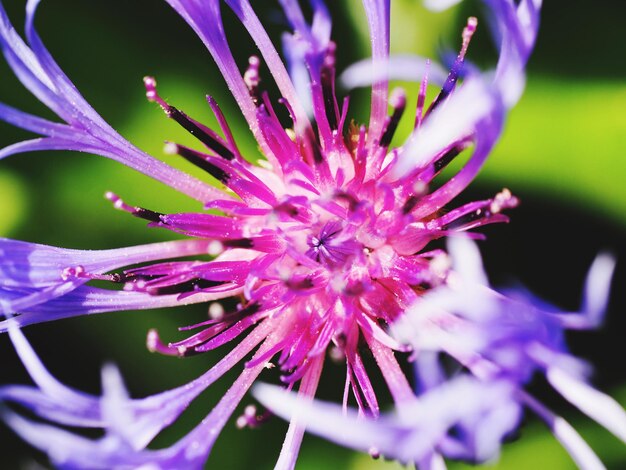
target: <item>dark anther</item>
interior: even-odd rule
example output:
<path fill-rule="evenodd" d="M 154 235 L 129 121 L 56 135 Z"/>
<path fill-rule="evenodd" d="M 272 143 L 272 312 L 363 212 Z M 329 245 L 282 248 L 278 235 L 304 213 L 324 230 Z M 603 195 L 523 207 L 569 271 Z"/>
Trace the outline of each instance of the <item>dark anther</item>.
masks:
<path fill-rule="evenodd" d="M 457 72 L 453 69 L 450 73 L 448 80 L 444 85 L 440 92 L 431 104 L 426 113 L 425 116 L 429 115 L 433 111 L 448 97 L 453 90 L 457 80 Z"/>
<path fill-rule="evenodd" d="M 292 217 L 296 217 L 299 213 L 299 212 L 298 208 L 293 205 L 289 203 L 282 203 L 274 207 L 274 211 L 281 212 L 288 215 Z"/>
<path fill-rule="evenodd" d="M 396 131 L 400 120 L 403 114 L 406 107 L 406 100 L 404 92 L 398 92 L 398 96 L 395 99 L 394 107 L 393 112 L 388 121 L 384 131 L 381 137 L 379 145 L 384 148 L 389 146 L 394 135 Z"/>
<path fill-rule="evenodd" d="M 481 208 L 464 215 L 449 223 L 442 227 L 445 230 L 452 230 L 466 225 L 474 221 L 478 220 L 482 218 L 491 216 L 491 211 Z"/>
<path fill-rule="evenodd" d="M 264 105 L 263 104 L 261 93 L 258 87 L 254 86 L 249 88 L 249 94 L 254 104 L 257 108 L 259 108 Z"/>
<path fill-rule="evenodd" d="M 466 28 L 463 31 L 463 40 L 462 47 L 445 81 L 439 94 L 432 103 L 425 115 L 427 115 L 437 108 L 441 103 L 445 101 L 455 88 L 459 79 L 463 77 L 464 73 L 464 59 L 471 39 L 476 29 L 477 21 L 475 17 L 469 17 Z"/>
<path fill-rule="evenodd" d="M 197 355 L 201 353 L 201 352 L 195 350 L 195 348 L 179 347 L 178 350 L 178 355 L 181 357 L 188 357 Z"/>
<path fill-rule="evenodd" d="M 161 217 L 165 214 L 163 214 L 143 208 L 137 207 L 132 211 L 132 215 L 152 222 L 162 222 Z"/>
<path fill-rule="evenodd" d="M 218 286 L 225 283 L 222 281 L 214 281 L 196 278 L 179 284 L 153 288 L 148 288 L 149 293 L 155 295 L 161 295 L 176 294 L 195 291 L 196 290 Z"/>
<path fill-rule="evenodd" d="M 411 212 L 415 207 L 419 201 L 419 197 L 415 195 L 410 195 L 412 196 L 408 197 L 402 208 L 402 213 L 406 215 L 407 214 Z"/>
<path fill-rule="evenodd" d="M 350 211 L 355 211 L 359 204 L 359 202 L 355 197 L 348 193 L 341 191 L 339 191 L 335 193 L 336 198 L 342 199 L 348 202 Z"/>
<path fill-rule="evenodd" d="M 257 302 L 252 302 L 244 307 L 240 310 L 239 310 L 238 314 L 243 316 L 248 315 L 252 315 L 258 312 L 261 308 L 261 304 Z"/>
<path fill-rule="evenodd" d="M 228 160 L 232 160 L 234 156 L 233 152 L 228 149 L 221 143 L 199 126 L 185 114 L 173 106 L 168 106 L 166 113 L 169 117 L 173 119 L 185 129 L 209 148 L 214 151 L 220 156 Z"/>
<path fill-rule="evenodd" d="M 433 166 L 436 174 L 438 172 L 450 163 L 454 158 L 460 154 L 462 147 L 456 146 L 447 151 L 447 152 L 433 163 Z"/>
<path fill-rule="evenodd" d="M 333 71 L 328 67 L 323 67 L 321 71 L 321 82 L 324 102 L 325 110 L 331 130 L 336 130 L 338 126 L 337 117 L 335 107 L 335 98 L 333 94 Z"/>
<path fill-rule="evenodd" d="M 226 185 L 231 175 L 217 166 L 211 163 L 199 152 L 180 146 L 176 146 L 176 153 L 184 158 L 191 163 L 205 171 L 224 184 Z"/>
<path fill-rule="evenodd" d="M 288 279 L 285 283 L 290 289 L 297 290 L 304 290 L 309 289 L 314 287 L 314 283 L 312 279 L 308 277 L 298 282 L 294 282 Z"/>
<path fill-rule="evenodd" d="M 316 164 L 322 163 L 324 159 L 320 148 L 318 144 L 314 142 L 312 145 L 314 160 Z"/>
<path fill-rule="evenodd" d="M 223 246 L 234 248 L 253 248 L 254 246 L 254 240 L 247 238 L 243 238 L 239 239 L 235 239 L 227 240 L 222 241 Z"/>
<path fill-rule="evenodd" d="M 159 274 L 137 274 L 133 272 L 125 273 L 121 274 L 121 278 L 120 282 L 124 282 L 149 281 L 163 277 L 165 275 Z"/>
<path fill-rule="evenodd" d="M 319 134 L 318 129 L 316 123 L 313 123 L 312 126 L 307 128 L 306 136 L 313 153 L 313 158 L 315 163 L 318 164 L 322 163 L 324 159 L 321 151 L 319 141 L 317 137 Z"/>
<path fill-rule="evenodd" d="M 111 282 L 118 283 L 124 282 L 126 281 L 126 277 L 125 274 L 121 273 L 114 273 L 109 276 L 111 276 L 110 278 Z"/>

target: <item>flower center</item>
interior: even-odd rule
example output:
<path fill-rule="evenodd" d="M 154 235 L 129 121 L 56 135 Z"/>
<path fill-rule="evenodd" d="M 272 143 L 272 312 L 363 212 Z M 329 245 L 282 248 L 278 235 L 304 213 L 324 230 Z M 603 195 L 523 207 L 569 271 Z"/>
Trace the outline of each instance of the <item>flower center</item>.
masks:
<path fill-rule="evenodd" d="M 344 223 L 338 220 L 334 220 L 324 224 L 317 235 L 308 235 L 307 242 L 308 248 L 306 255 L 323 265 L 330 268 L 343 268 L 347 263 L 352 261 L 357 254 L 362 251 L 363 247 L 355 238 L 355 229 L 351 226 L 344 227 Z"/>

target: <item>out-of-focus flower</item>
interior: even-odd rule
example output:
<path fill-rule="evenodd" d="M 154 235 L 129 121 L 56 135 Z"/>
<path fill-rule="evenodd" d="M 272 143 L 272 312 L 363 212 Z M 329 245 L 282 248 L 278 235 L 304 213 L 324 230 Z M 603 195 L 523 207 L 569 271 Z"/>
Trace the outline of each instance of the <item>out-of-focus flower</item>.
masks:
<path fill-rule="evenodd" d="M 307 424 L 307 429 L 341 444 L 377 453 L 406 462 L 433 464 L 442 456 L 482 463 L 497 456 L 501 442 L 517 428 L 524 407 L 539 415 L 581 469 L 604 468 L 596 455 L 572 427 L 523 388 L 536 374 L 543 374 L 555 390 L 571 403 L 626 442 L 626 413 L 616 401 L 591 387 L 586 380 L 588 366 L 568 353 L 564 339 L 565 329 L 593 329 L 600 324 L 606 305 L 614 261 L 609 255 L 599 255 L 590 269 L 585 288 L 585 297 L 581 312 L 561 312 L 524 292 L 510 291 L 508 297 L 488 287 L 477 248 L 471 241 L 459 238 L 450 240 L 450 252 L 454 263 L 446 282 L 422 296 L 392 328 L 395 339 L 413 346 L 418 398 L 414 403 L 397 405 L 394 412 L 375 421 L 364 422 L 355 412 L 348 412 L 335 405 L 321 403 L 305 404 L 275 388 L 260 385 L 255 393 L 259 400 L 279 415 L 290 416 L 294 413 Z"/>
<path fill-rule="evenodd" d="M 389 0 L 363 0 L 371 35 L 372 55 L 366 80 L 372 82 L 371 115 L 367 126 L 348 121 L 349 99 L 337 100 L 335 85 L 335 44 L 331 39 L 331 18 L 322 1 L 313 0 L 310 23 L 296 0 L 279 1 L 294 32 L 284 37 L 286 68 L 248 0 L 225 0 L 250 34 L 262 57 L 252 56 L 244 73 L 237 68 L 222 26 L 220 0 L 167 0 L 203 40 L 225 79 L 263 153 L 258 165 L 243 156 L 216 101 L 206 98 L 219 123 L 221 134 L 194 120 L 159 96 L 154 77 L 144 79 L 148 99 L 199 140 L 199 150 L 168 142 L 165 152 L 179 156 L 206 171 L 209 182 L 200 181 L 150 157 L 117 134 L 85 101 L 50 56 L 33 27 L 38 0 L 27 1 L 26 43 L 15 31 L 0 3 L 0 41 L 5 58 L 21 82 L 63 122 L 53 122 L 0 104 L 0 119 L 42 136 L 1 149 L 0 158 L 22 152 L 57 149 L 94 153 L 119 161 L 203 203 L 198 212 L 166 214 L 124 203 L 118 195 L 107 193 L 114 206 L 159 227 L 190 236 L 187 240 L 102 251 L 70 250 L 5 239 L 0 240 L 0 311 L 5 317 L 0 329 L 9 332 L 37 387 L 4 387 L 0 392 L 1 401 L 21 404 L 43 419 L 62 425 L 104 429 L 105 436 L 95 440 L 3 410 L 3 419 L 25 439 L 48 453 L 56 465 L 72 467 L 132 467 L 201 468 L 223 426 L 260 373 L 274 360 L 287 387 L 309 401 L 315 394 L 327 353 L 346 363 L 345 409 L 352 394 L 361 414 L 372 420 L 379 416 L 378 398 L 361 356 L 366 348 L 371 352 L 397 405 L 421 408 L 393 351 L 407 351 L 417 344 L 390 335 L 390 328 L 411 320 L 414 306 L 425 304 L 424 294 L 436 287 L 453 288 L 444 251 L 427 248 L 432 240 L 508 219 L 501 212 L 518 204 L 508 189 L 491 198 L 451 209 L 447 206 L 474 178 L 500 135 L 506 110 L 516 102 L 524 86 L 523 70 L 537 35 L 539 0 L 493 0 L 488 3 L 500 52 L 496 70 L 483 74 L 464 60 L 478 21 L 470 17 L 462 35 L 462 46 L 449 71 L 421 59 L 409 58 L 421 80 L 414 130 L 401 147 L 390 146 L 408 101 L 402 89 L 389 92 L 388 78 L 407 72 L 401 58 L 389 58 Z M 17 327 L 85 314 L 209 302 L 238 297 L 240 303 L 229 312 L 219 303 L 210 304 L 208 320 L 180 329 L 197 331 L 182 341 L 164 344 L 155 330 L 148 334 L 148 348 L 166 355 L 187 356 L 239 341 L 219 363 L 188 385 L 144 399 L 130 399 L 114 369 L 104 368 L 102 397 L 84 395 L 60 384 L 47 373 Z M 518 385 L 528 378 L 493 377 L 490 403 L 480 402 L 485 384 L 475 379 L 452 380 L 440 395 L 424 389 L 433 404 L 447 404 L 447 397 L 463 393 L 476 399 L 454 413 L 438 415 L 433 428 L 445 431 L 460 420 L 470 431 L 488 429 L 487 445 L 476 457 L 486 458 L 498 449 L 502 435 L 515 426 L 519 412 Z M 152 450 L 145 448 L 156 434 L 173 422 L 200 392 L 252 353 L 239 378 L 196 428 L 168 449 Z M 303 422 L 293 418 L 276 467 L 293 468 L 304 432 Z M 263 59 L 282 96 L 278 102 L 288 110 L 289 122 L 280 120 L 269 96 L 261 87 L 260 64 Z M 472 154 L 458 172 L 446 182 L 432 182 L 453 159 L 466 150 Z M 249 408 L 236 422 L 241 426 L 256 426 L 264 419 Z M 442 86 L 437 98 L 426 108 L 426 89 L 432 82 Z M 492 405 L 506 410 L 508 420 L 492 423 Z M 349 87 L 356 84 L 359 63 L 343 77 Z M 460 343 L 477 347 L 474 329 Z M 421 445 L 431 448 L 441 435 L 434 432 Z M 111 289 L 90 286 L 93 280 L 109 282 Z M 464 454 L 442 449 L 442 454 L 462 458 Z M 536 368 L 535 357 L 523 357 L 523 362 Z"/>

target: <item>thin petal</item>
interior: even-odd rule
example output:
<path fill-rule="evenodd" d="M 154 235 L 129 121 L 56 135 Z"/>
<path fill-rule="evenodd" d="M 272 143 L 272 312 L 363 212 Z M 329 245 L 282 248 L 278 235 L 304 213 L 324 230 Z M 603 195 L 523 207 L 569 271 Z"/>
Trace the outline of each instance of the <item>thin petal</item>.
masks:
<path fill-rule="evenodd" d="M 442 85 L 445 81 L 448 73 L 439 65 L 419 56 L 405 55 L 392 55 L 383 62 L 368 60 L 360 61 L 352 64 L 343 71 L 340 79 L 343 86 L 350 89 L 369 86 L 381 80 L 421 81 L 426 73 L 428 73 L 429 82 L 438 85 Z"/>
<path fill-rule="evenodd" d="M 548 380 L 556 390 L 570 402 L 590 417 L 610 431 L 626 444 L 626 412 L 619 403 L 607 395 L 596 390 L 589 385 L 556 367 L 548 368 L 547 375 Z"/>
<path fill-rule="evenodd" d="M 451 7 L 459 3 L 462 0 L 424 0 L 424 5 L 433 11 L 442 11 Z"/>
<path fill-rule="evenodd" d="M 584 440 L 567 421 L 551 412 L 548 408 L 529 395 L 524 394 L 523 398 L 526 404 L 536 413 L 540 416 L 548 426 L 555 437 L 567 451 L 579 468 L 586 470 L 605 470 L 605 467 L 594 452 Z"/>
<path fill-rule="evenodd" d="M 394 171 L 398 177 L 417 168 L 423 168 L 452 143 L 476 132 L 477 124 L 492 116 L 497 109 L 496 97 L 489 90 L 486 84 L 478 76 L 467 80 L 461 88 L 449 98 L 445 106 L 438 107 L 429 117 L 410 140 L 400 157 Z"/>
<path fill-rule="evenodd" d="M 615 258 L 606 253 L 598 255 L 592 264 L 587 275 L 584 291 L 584 296 L 582 310 L 589 318 L 593 325 L 600 325 L 608 304 L 611 281 L 615 268 L 616 262 Z"/>
<path fill-rule="evenodd" d="M 380 62 L 385 65 L 389 55 L 390 41 L 390 0 L 363 0 L 363 5 L 367 16 L 370 34 L 372 57 L 372 63 Z M 377 137 L 381 134 L 387 113 L 388 85 L 387 77 L 381 75 L 381 79 L 375 81 L 372 86 L 371 108 L 370 119 L 370 133 Z"/>
<path fill-rule="evenodd" d="M 210 292 L 201 292 L 181 299 L 178 294 L 154 296 L 141 292 L 115 291 L 84 286 L 79 287 L 64 295 L 49 300 L 45 303 L 36 305 L 22 312 L 12 320 L 21 326 L 79 316 L 115 311 L 129 311 L 181 306 L 207 302 L 237 295 L 243 291 L 243 287 L 230 284 L 225 284 L 214 289 Z M 6 331 L 8 327 L 8 320 L 0 321 L 0 332 Z M 6 296 L 10 293 L 0 291 L 0 296 Z"/>
<path fill-rule="evenodd" d="M 18 151 L 50 149 L 63 149 L 89 152 L 111 158 L 166 184 L 183 193 L 204 202 L 216 197 L 220 192 L 216 189 L 151 157 L 135 147 L 114 131 L 91 107 L 78 92 L 48 53 L 34 29 L 33 22 L 38 0 L 29 0 L 27 7 L 26 29 L 31 48 L 18 35 L 10 22 L 2 4 L 0 4 L 0 45 L 9 64 L 24 86 L 49 108 L 70 125 L 74 133 L 75 143 L 68 133 L 60 130 L 62 125 L 53 125 L 58 135 L 50 140 L 44 139 L 22 146 L 11 146 L 3 150 L 2 156 L 13 154 Z M 4 107 L 0 109 L 6 121 L 20 121 L 18 125 L 32 128 L 46 126 L 44 120 L 27 119 L 27 114 L 17 115 L 12 108 Z"/>
<path fill-rule="evenodd" d="M 488 287 L 489 283 L 483 265 L 480 252 L 476 244 L 466 237 L 463 236 L 449 237 L 447 246 L 453 261 L 453 265 L 455 272 L 459 274 L 462 278 Z"/>
<path fill-rule="evenodd" d="M 306 111 L 301 105 L 299 97 L 288 73 L 281 59 L 271 41 L 265 29 L 254 12 L 248 0 L 227 0 L 228 5 L 231 7 L 250 34 L 261 53 L 267 65 L 274 77 L 276 83 L 283 96 L 290 104 L 295 113 L 296 123 L 301 126 L 308 127 L 309 123 Z"/>
<path fill-rule="evenodd" d="M 290 421 L 289 428 L 282 447 L 279 457 L 275 466 L 275 470 L 289 470 L 294 469 L 306 426 L 298 422 L 298 416 L 294 415 Z M 315 394 L 321 373 L 324 360 L 323 356 L 314 359 L 308 367 L 307 371 L 303 377 L 299 389 L 298 396 L 300 400 L 310 400 Z"/>
<path fill-rule="evenodd" d="M 220 9 L 220 2 L 216 0 L 209 0 L 202 2 L 195 0 L 166 0 L 171 7 L 184 18 L 200 38 L 210 52 L 249 125 L 255 137 L 265 152 L 269 153 L 269 149 L 261 132 L 256 116 L 256 108 L 228 45 L 222 23 Z"/>

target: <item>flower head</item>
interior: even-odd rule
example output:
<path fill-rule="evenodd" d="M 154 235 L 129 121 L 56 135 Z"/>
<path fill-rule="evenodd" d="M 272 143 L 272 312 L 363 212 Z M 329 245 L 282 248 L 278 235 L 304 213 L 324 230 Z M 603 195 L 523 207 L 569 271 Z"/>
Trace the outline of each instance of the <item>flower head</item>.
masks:
<path fill-rule="evenodd" d="M 127 203 L 114 193 L 105 194 L 115 207 L 147 221 L 149 226 L 187 235 L 186 240 L 101 251 L 72 250 L 3 239 L 0 297 L 1 329 L 8 331 L 38 387 L 21 394 L 11 387 L 0 390 L 0 400 L 21 403 L 42 418 L 61 424 L 105 429 L 105 438 L 93 440 L 23 418 L 11 411 L 2 412 L 7 423 L 61 466 L 92 466 L 91 454 L 102 467 L 199 467 L 205 461 L 219 432 L 256 378 L 273 360 L 285 385 L 307 400 L 314 397 L 328 351 L 346 364 L 345 408 L 352 394 L 361 414 L 374 419 L 379 415 L 378 397 L 362 358 L 364 348 L 370 349 L 397 406 L 414 406 L 416 397 L 393 351 L 408 351 L 417 344 L 392 332 L 413 317 L 412 310 L 423 303 L 426 291 L 453 283 L 443 250 L 428 247 L 433 240 L 509 219 L 502 212 L 517 205 L 517 199 L 506 189 L 492 198 L 452 208 L 448 206 L 474 178 L 500 135 L 506 110 L 516 102 L 523 87 L 523 70 L 537 35 L 539 1 L 489 0 L 500 48 L 497 70 L 483 74 L 465 60 L 478 20 L 470 18 L 462 34 L 461 48 L 447 73 L 427 60 L 409 59 L 420 73 L 411 78 L 421 81 L 413 131 L 400 147 L 390 145 L 408 104 L 403 89 L 389 90 L 389 79 L 406 72 L 403 62 L 389 57 L 389 1 L 363 0 L 372 39 L 372 57 L 367 74 L 372 83 L 371 116 L 367 126 L 349 121 L 349 99 L 337 99 L 335 44 L 331 39 L 332 20 L 322 1 L 312 0 L 312 21 L 308 21 L 296 0 L 280 0 L 293 32 L 283 39 L 288 66 L 284 65 L 248 0 L 225 0 L 255 42 L 260 55 L 250 57 L 246 71 L 239 70 L 231 53 L 221 19 L 220 0 L 166 0 L 196 32 L 214 58 L 264 156 L 258 163 L 242 154 L 215 99 L 206 97 L 220 127 L 220 132 L 207 127 L 162 98 L 153 77 L 143 78 L 147 97 L 198 140 L 197 149 L 168 141 L 164 152 L 184 158 L 207 173 L 205 183 L 148 156 L 118 135 L 83 99 L 46 50 L 33 26 L 38 0 L 27 1 L 26 44 L 15 31 L 0 3 L 0 40 L 5 57 L 21 82 L 62 120 L 56 123 L 0 104 L 0 119 L 42 136 L 1 150 L 0 157 L 33 150 L 65 149 L 94 153 L 119 161 L 203 203 L 196 212 L 168 213 Z M 49 376 L 16 327 L 77 315 L 218 301 L 227 298 L 239 299 L 234 309 L 211 303 L 208 320 L 180 328 L 191 333 L 181 341 L 165 343 L 154 329 L 148 333 L 147 347 L 162 354 L 180 356 L 202 353 L 239 340 L 216 366 L 188 385 L 141 400 L 130 399 L 112 368 L 103 372 L 103 397 L 87 396 L 66 388 Z M 203 421 L 180 441 L 162 451 L 145 449 L 150 440 L 177 417 L 196 396 L 228 370 L 252 354 L 238 379 Z M 501 404 L 509 419 L 498 424 L 481 459 L 497 449 L 501 436 L 516 424 L 519 413 L 515 381 L 499 376 L 492 404 Z M 454 416 L 441 416 L 440 430 L 456 420 L 492 430 L 491 409 L 478 402 Z M 293 468 L 304 430 L 303 424 L 294 417 L 276 467 Z M 471 379 L 453 382 L 441 397 L 467 392 L 479 402 L 484 383 Z M 269 70 L 282 97 L 275 103 L 263 89 L 260 74 L 262 60 Z M 462 152 L 472 153 L 456 175 L 440 184 L 433 181 Z M 481 338 L 470 325 L 459 346 L 476 348 L 478 339 L 497 343 L 499 338 Z M 508 337 L 524 345 L 524 329 L 534 326 L 520 321 Z M 255 426 L 261 419 L 248 409 L 237 424 Z M 426 107 L 426 89 L 434 83 L 442 87 L 434 100 Z M 353 79 L 359 63 L 344 78 L 349 86 L 357 85 Z M 546 337 L 547 349 L 560 351 L 560 344 Z M 276 107 L 285 106 L 290 120 L 280 119 Z M 108 282 L 110 289 L 90 286 L 92 280 Z M 535 368 L 534 357 L 523 356 L 518 360 Z M 431 447 L 437 433 L 423 441 Z"/>

